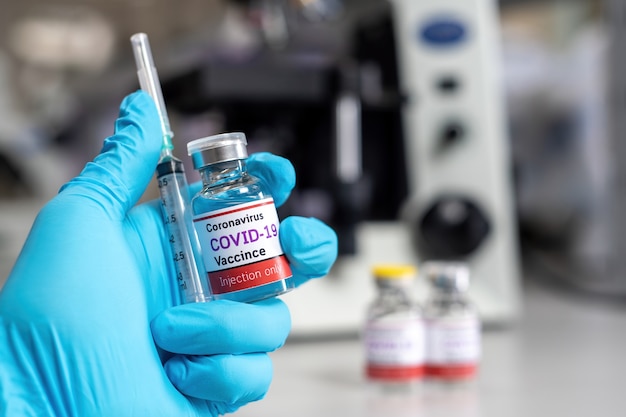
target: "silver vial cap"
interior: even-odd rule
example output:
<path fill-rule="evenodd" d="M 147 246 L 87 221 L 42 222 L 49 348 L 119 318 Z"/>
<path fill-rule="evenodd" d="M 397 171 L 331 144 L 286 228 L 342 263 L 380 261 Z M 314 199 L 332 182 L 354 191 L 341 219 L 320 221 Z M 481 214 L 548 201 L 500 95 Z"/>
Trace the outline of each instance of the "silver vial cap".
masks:
<path fill-rule="evenodd" d="M 187 144 L 188 153 L 192 158 L 194 169 L 200 169 L 208 165 L 234 160 L 247 158 L 247 142 L 245 134 L 240 132 L 232 132 L 230 133 L 225 133 L 202 138 L 192 141 Z"/>
<path fill-rule="evenodd" d="M 430 283 L 436 288 L 448 292 L 464 292 L 468 290 L 470 282 L 469 269 L 466 263 L 460 262 L 432 261 L 424 263 L 421 269 Z"/>

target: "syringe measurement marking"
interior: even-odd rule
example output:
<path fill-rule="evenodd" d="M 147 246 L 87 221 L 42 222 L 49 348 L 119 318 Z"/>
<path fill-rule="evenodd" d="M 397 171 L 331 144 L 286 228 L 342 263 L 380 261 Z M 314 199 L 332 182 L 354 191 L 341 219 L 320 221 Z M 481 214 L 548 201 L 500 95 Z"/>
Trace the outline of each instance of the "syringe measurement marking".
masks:
<path fill-rule="evenodd" d="M 177 278 L 178 284 L 182 289 L 187 289 L 187 283 L 182 272 L 180 270 L 184 268 L 188 268 L 187 261 L 184 251 L 181 250 L 177 251 L 176 245 L 177 241 L 175 235 L 171 234 L 169 240 L 174 251 L 172 255 L 172 259 L 175 263 L 179 265 L 177 269 L 179 270 L 177 274 Z"/>
<path fill-rule="evenodd" d="M 177 275 L 177 279 L 179 283 L 179 286 L 183 289 L 187 289 L 187 285 L 186 281 L 185 281 L 182 273 L 180 271 Z"/>
<path fill-rule="evenodd" d="M 170 230 L 169 240 L 172 250 L 173 248 L 172 259 L 178 266 L 177 268 L 177 279 L 179 287 L 183 289 L 187 289 L 187 283 L 181 270 L 183 269 L 188 270 L 190 266 L 189 266 L 183 250 L 177 250 L 180 249 L 177 245 L 178 242 L 184 243 L 184 239 L 177 239 L 177 235 L 181 233 L 180 229 Z M 164 208 L 168 207 L 168 198 L 171 194 L 169 189 L 170 182 L 166 176 L 158 178 L 158 186 L 162 194 L 161 202 Z M 178 220 L 175 213 L 169 214 L 168 215 L 164 209 L 163 216 L 164 224 L 169 228 L 174 227 Z M 177 189 L 178 182 L 175 180 L 170 183 Z"/>
<path fill-rule="evenodd" d="M 186 261 L 185 255 L 183 251 L 179 251 L 174 253 L 173 258 L 174 262 L 178 263 L 182 262 L 186 265 L 185 259 Z M 177 280 L 181 288 L 187 289 L 187 284 L 185 280 L 182 272 L 177 272 Z M 177 241 L 174 233 L 170 235 L 169 241 L 175 251 L 176 250 L 176 246 Z"/>

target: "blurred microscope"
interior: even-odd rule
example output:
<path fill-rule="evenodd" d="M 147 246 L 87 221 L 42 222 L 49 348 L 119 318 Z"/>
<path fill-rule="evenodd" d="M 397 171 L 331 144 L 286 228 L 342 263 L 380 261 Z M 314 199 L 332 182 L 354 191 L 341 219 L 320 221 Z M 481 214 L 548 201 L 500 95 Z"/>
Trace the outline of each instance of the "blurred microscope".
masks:
<path fill-rule="evenodd" d="M 408 171 L 411 191 L 403 211 L 403 218 L 412 230 L 417 256 L 421 261 L 431 259 L 462 259 L 469 263 L 472 277 L 471 295 L 478 305 L 485 322 L 507 323 L 519 314 L 519 269 L 517 229 L 514 213 L 512 169 L 504 98 L 497 2 L 488 0 L 458 1 L 411 1 L 397 0 L 392 2 L 399 49 L 401 88 L 410 98 L 403 108 L 407 150 L 411 162 Z"/>
<path fill-rule="evenodd" d="M 280 214 L 315 216 L 331 224 L 339 235 L 340 257 L 329 277 L 307 284 L 306 288 L 283 296 L 292 311 L 295 336 L 356 331 L 360 327 L 365 307 L 375 294 L 369 269 L 376 263 L 402 262 L 416 264 L 429 259 L 465 260 L 469 263 L 473 277 L 472 294 L 485 322 L 501 324 L 513 321 L 519 314 L 519 273 L 505 117 L 500 88 L 497 4 L 490 0 L 411 0 L 343 2 L 337 0 L 289 1 L 237 1 L 244 11 L 246 29 L 262 34 L 265 47 L 233 49 L 207 57 L 198 67 L 163 82 L 169 108 L 179 116 L 178 137 L 187 140 L 209 134 L 208 127 L 225 131 L 246 131 L 250 150 L 268 150 L 292 159 L 297 171 L 298 187 Z M 427 296 L 425 283 L 421 283 L 417 296 Z"/>

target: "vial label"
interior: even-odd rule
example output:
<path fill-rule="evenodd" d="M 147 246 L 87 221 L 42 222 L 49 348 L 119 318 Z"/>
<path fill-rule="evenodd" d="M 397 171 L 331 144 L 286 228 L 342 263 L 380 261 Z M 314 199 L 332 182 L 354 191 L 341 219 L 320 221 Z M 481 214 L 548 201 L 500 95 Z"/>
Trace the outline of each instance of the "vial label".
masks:
<path fill-rule="evenodd" d="M 366 370 L 367 377 L 374 380 L 399 381 L 421 378 L 424 372 L 424 325 L 421 317 L 409 316 L 389 316 L 367 322 L 364 335 L 367 365 Z"/>
<path fill-rule="evenodd" d="M 448 379 L 460 379 L 469 377 L 475 374 L 481 354 L 481 342 L 480 323 L 477 318 L 446 318 L 426 320 L 427 341 L 426 358 L 426 373 L 430 376 Z"/>
<path fill-rule="evenodd" d="M 221 294 L 244 290 L 279 281 L 293 276 L 279 241 L 279 221 L 273 199 L 269 198 L 204 213 L 194 217 L 194 224 L 201 244 L 205 266 L 212 293 Z"/>

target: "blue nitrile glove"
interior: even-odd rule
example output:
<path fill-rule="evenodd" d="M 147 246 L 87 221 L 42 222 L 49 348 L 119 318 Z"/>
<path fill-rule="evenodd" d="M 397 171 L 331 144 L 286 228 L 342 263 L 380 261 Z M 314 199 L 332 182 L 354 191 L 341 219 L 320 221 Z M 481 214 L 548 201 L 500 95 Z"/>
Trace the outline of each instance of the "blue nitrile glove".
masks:
<path fill-rule="evenodd" d="M 161 140 L 156 108 L 148 95 L 139 91 L 126 98 L 122 104 L 115 135 L 105 140 L 102 153 L 41 210 L 22 251 L 0 295 L 0 416 L 207 416 L 229 412 L 266 394 L 273 372 L 267 353 L 283 345 L 291 324 L 287 306 L 276 298 L 253 304 L 220 301 L 171 307 L 177 297 L 172 266 L 164 255 L 168 245 L 157 201 L 133 207 L 154 174 Z M 320 221 L 293 217 L 283 221 L 280 238 L 299 282 L 326 274 L 336 256 L 336 236 Z M 266 180 L 280 202 L 285 200 L 294 184 L 294 169 L 285 159 L 267 154 L 250 156 L 250 171 Z"/>

